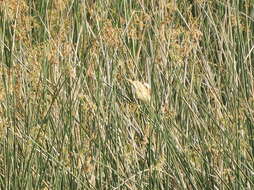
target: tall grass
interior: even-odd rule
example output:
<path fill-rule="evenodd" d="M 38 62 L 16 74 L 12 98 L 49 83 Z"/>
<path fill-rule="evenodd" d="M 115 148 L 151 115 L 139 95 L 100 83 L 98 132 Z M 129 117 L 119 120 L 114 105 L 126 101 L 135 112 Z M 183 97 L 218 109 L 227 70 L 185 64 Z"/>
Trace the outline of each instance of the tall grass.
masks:
<path fill-rule="evenodd" d="M 254 189 L 253 161 L 254 149 L 253 112 L 254 100 L 253 65 L 254 61 L 253 54 L 254 5 L 252 0 L 240 1 L 179 0 L 123 1 L 111 0 L 96 1 L 44 0 L 0 0 L 0 67 L 1 71 L 0 88 L 0 189 L 166 189 Z M 127 79 L 150 83 L 152 97 L 151 102 L 145 103 L 138 100 Z"/>

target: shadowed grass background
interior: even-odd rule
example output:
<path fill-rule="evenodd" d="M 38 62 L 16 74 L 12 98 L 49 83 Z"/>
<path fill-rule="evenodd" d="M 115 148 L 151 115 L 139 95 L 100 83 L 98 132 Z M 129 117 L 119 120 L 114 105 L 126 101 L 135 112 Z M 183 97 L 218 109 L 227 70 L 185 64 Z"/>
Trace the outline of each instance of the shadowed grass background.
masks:
<path fill-rule="evenodd" d="M 253 47 L 254 9 L 252 0 L 213 0 L 140 0 L 134 1 L 120 0 L 54 0 L 2 0 L 0 4 L 0 68 L 1 72 L 0 87 L 0 189 L 166 189 L 252 189 L 254 184 L 253 167 L 254 142 L 253 119 L 253 87 Z M 151 102 L 146 104 L 137 100 L 127 79 L 147 82 L 151 87 Z"/>

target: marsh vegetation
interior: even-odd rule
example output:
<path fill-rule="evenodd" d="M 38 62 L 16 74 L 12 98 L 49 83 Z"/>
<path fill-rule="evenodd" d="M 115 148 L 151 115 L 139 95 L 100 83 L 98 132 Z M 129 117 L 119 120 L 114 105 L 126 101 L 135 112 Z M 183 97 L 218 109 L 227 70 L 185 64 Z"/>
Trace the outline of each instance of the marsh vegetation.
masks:
<path fill-rule="evenodd" d="M 254 85 L 253 81 L 254 47 L 254 9 L 252 0 L 134 0 L 1 0 L 0 6 L 0 189 L 140 189 L 152 189 L 156 190 L 181 189 L 253 189 L 254 185 L 254 126 Z M 129 80 L 149 84 L 149 101 L 141 102 Z"/>

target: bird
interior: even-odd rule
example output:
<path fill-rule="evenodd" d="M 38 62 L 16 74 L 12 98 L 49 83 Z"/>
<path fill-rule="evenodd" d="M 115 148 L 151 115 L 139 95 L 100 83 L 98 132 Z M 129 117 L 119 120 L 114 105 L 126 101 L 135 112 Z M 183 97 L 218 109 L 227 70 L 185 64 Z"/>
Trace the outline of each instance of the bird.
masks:
<path fill-rule="evenodd" d="M 149 103 L 151 99 L 151 88 L 148 83 L 144 83 L 140 82 L 141 81 L 127 79 L 127 81 L 131 83 L 134 88 L 135 96 L 136 94 L 137 99 L 141 100 L 144 103 Z"/>

